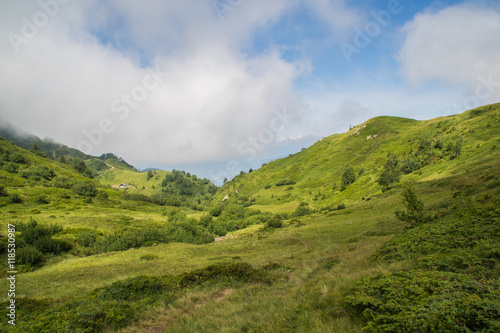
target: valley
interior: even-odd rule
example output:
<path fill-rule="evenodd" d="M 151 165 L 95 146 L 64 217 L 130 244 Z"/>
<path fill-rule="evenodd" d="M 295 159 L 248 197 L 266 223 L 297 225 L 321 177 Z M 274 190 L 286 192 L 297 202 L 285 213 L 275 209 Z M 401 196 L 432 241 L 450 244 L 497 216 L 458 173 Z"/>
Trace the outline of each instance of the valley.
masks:
<path fill-rule="evenodd" d="M 182 170 L 140 172 L 116 155 L 86 156 L 58 144 L 49 145 L 32 138 L 28 150 L 0 137 L 0 261 L 8 263 L 8 225 L 16 226 L 16 323 L 11 332 L 330 332 L 473 331 L 494 332 L 500 330 L 500 208 L 500 104 L 483 106 L 457 115 L 422 121 L 386 116 L 370 119 L 345 133 L 332 135 L 301 151 L 235 177 L 221 187 Z M 0 285 L 1 316 L 7 316 L 8 267 L 4 263 Z M 6 329 L 8 322 L 1 321 L 0 329 Z"/>

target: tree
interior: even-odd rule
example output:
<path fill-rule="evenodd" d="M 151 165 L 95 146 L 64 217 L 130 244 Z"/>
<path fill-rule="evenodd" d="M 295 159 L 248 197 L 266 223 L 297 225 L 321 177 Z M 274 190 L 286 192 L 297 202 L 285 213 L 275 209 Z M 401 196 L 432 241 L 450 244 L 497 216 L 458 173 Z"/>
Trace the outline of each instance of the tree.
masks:
<path fill-rule="evenodd" d="M 427 222 L 430 221 L 430 217 L 426 214 L 423 201 L 419 199 L 415 191 L 412 187 L 407 187 L 403 192 L 403 202 L 406 208 L 406 211 L 397 211 L 395 212 L 397 219 L 409 223 L 409 227 L 412 228 Z"/>
<path fill-rule="evenodd" d="M 379 177 L 378 181 L 379 185 L 386 189 L 390 188 L 392 184 L 399 182 L 401 177 L 401 173 L 398 167 L 399 162 L 396 155 L 390 153 L 386 162 L 383 170 Z"/>
<path fill-rule="evenodd" d="M 348 164 L 347 168 L 342 177 L 342 182 L 341 180 L 342 186 L 346 187 L 351 184 L 355 182 L 356 179 L 354 169 L 350 166 Z"/>
<path fill-rule="evenodd" d="M 154 175 L 152 170 L 148 170 L 147 172 L 147 176 L 146 178 L 148 182 L 151 178 L 153 178 Z"/>
<path fill-rule="evenodd" d="M 453 147 L 453 151 L 454 157 L 458 157 L 461 154 L 463 141 L 461 136 L 456 142 L 454 146 Z"/>

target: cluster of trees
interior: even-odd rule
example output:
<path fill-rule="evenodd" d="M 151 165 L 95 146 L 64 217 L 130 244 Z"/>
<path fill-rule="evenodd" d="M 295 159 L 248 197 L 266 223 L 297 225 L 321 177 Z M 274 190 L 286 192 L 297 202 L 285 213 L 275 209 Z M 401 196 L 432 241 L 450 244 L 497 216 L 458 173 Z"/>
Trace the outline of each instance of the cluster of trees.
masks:
<path fill-rule="evenodd" d="M 84 161 L 78 158 L 74 157 L 67 157 L 63 155 L 57 160 L 61 163 L 69 165 L 82 175 L 88 178 L 93 178 L 94 176 L 92 170 L 86 165 Z"/>
<path fill-rule="evenodd" d="M 102 154 L 99 158 L 100 160 L 104 161 L 108 159 L 113 159 L 124 165 L 128 168 L 132 170 L 138 171 L 137 169 L 130 164 L 126 162 L 123 158 L 117 156 L 111 153 L 104 153 L 106 154 Z"/>
<path fill-rule="evenodd" d="M 173 242 L 177 242 L 193 244 L 206 244 L 214 241 L 214 238 L 205 230 L 194 222 L 187 219 L 180 219 L 163 226 L 158 226 L 150 228 L 142 228 L 121 230 L 108 235 L 101 235 L 98 233 L 90 231 L 78 235 L 76 241 L 82 248 L 82 252 L 86 255 L 91 255 L 114 251 L 124 251 L 133 248 L 147 247 L 157 244 L 164 244 Z"/>
<path fill-rule="evenodd" d="M 204 200 L 211 198 L 218 190 L 217 186 L 216 186 L 207 179 L 201 179 L 194 175 L 192 175 L 184 171 L 174 170 L 170 173 L 168 173 L 162 181 L 161 185 L 162 189 L 162 197 L 168 200 L 172 200 L 175 199 L 183 201 L 193 200 L 199 204 Z"/>

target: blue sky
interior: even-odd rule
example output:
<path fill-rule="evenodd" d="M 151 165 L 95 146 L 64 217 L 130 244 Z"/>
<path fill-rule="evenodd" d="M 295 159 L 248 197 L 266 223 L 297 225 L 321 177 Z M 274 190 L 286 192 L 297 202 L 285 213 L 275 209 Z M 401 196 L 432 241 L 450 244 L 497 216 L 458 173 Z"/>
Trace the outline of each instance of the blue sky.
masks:
<path fill-rule="evenodd" d="M 375 116 L 388 115 L 425 119 L 457 113 L 481 105 L 498 102 L 500 98 L 500 7 L 499 1 L 323 0 L 202 0 L 198 1 L 150 0 L 141 2 L 130 0 L 43 0 L 38 2 L 24 0 L 0 3 L 0 119 L 43 137 L 49 137 L 95 155 L 111 151 L 140 168 L 152 167 L 184 169 L 217 181 L 234 176 L 240 170 L 256 169 L 264 162 L 296 152 L 325 136 L 342 132 Z"/>

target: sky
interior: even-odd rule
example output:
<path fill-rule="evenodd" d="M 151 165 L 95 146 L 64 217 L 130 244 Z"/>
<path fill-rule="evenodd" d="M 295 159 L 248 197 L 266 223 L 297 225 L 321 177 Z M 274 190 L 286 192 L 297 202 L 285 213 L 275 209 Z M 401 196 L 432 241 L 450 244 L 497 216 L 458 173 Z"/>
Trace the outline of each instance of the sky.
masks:
<path fill-rule="evenodd" d="M 92 155 L 113 152 L 138 168 L 183 169 L 220 183 L 222 179 L 296 152 L 329 135 L 340 133 L 373 117 L 387 115 L 424 119 L 456 114 L 475 107 L 500 101 L 500 1 L 326 0 L 143 0 L 18 0 L 0 2 L 0 120 L 43 138 L 48 137 Z"/>

